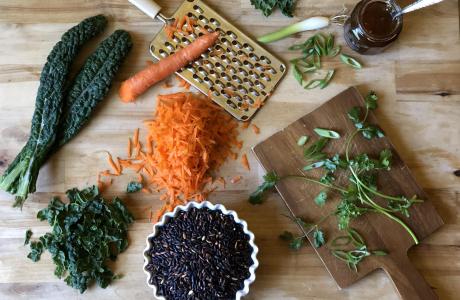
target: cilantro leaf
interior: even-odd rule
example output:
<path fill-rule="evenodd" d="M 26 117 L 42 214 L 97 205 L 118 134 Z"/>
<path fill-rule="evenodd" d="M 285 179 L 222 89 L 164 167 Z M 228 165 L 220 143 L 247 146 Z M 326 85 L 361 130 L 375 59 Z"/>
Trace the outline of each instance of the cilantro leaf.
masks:
<path fill-rule="evenodd" d="M 374 91 L 370 91 L 366 97 L 365 98 L 366 109 L 373 110 L 375 110 L 378 106 L 377 102 L 378 98 L 378 97 Z"/>
<path fill-rule="evenodd" d="M 25 245 L 29 244 L 30 240 L 30 237 L 31 239 L 33 233 L 32 233 L 31 229 L 28 229 L 25 234 L 25 238 L 24 245 Z"/>
<path fill-rule="evenodd" d="M 127 193 L 134 193 L 140 191 L 143 187 L 142 183 L 134 181 L 131 181 L 127 186 Z"/>
<path fill-rule="evenodd" d="M 390 170 L 392 159 L 392 155 L 391 150 L 387 149 L 385 149 L 380 152 L 379 163 L 381 168 L 388 170 Z"/>
<path fill-rule="evenodd" d="M 317 228 L 313 233 L 313 244 L 315 248 L 318 248 L 324 245 L 325 243 L 325 237 L 324 232 Z"/>
<path fill-rule="evenodd" d="M 326 191 L 322 191 L 315 197 L 314 201 L 318 206 L 323 207 L 325 204 L 327 199 L 327 195 Z"/>
<path fill-rule="evenodd" d="M 285 231 L 278 237 L 282 240 L 288 242 L 289 248 L 294 250 L 298 250 L 303 246 L 305 242 L 303 237 L 294 237 L 294 234 L 288 231 Z"/>
<path fill-rule="evenodd" d="M 257 190 L 252 193 L 249 198 L 249 202 L 254 205 L 263 203 L 263 196 L 265 192 L 273 188 L 275 185 L 280 179 L 276 174 L 274 171 L 268 173 L 263 177 L 264 181 L 257 189 Z"/>

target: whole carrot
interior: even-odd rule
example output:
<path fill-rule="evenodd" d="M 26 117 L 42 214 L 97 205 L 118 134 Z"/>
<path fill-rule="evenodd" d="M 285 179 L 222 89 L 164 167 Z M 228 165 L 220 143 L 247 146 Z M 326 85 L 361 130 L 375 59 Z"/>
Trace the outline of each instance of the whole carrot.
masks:
<path fill-rule="evenodd" d="M 119 92 L 122 101 L 127 102 L 131 102 L 153 85 L 179 70 L 196 59 L 217 41 L 219 34 L 218 32 L 213 32 L 199 37 L 189 45 L 181 49 L 175 53 L 161 60 L 157 63 L 149 66 L 134 75 L 122 83 Z"/>

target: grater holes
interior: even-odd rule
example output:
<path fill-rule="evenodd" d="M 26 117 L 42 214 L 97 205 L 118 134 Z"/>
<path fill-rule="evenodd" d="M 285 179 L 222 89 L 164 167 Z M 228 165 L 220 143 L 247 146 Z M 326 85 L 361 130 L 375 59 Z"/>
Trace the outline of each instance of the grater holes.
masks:
<path fill-rule="evenodd" d="M 234 57 L 233 59 L 232 57 L 232 61 L 235 65 L 239 66 L 243 66 L 242 65 L 241 61 Z"/>
<path fill-rule="evenodd" d="M 238 85 L 237 90 L 244 95 L 246 95 L 248 92 L 248 90 L 242 85 Z"/>
<path fill-rule="evenodd" d="M 223 81 L 217 80 L 215 81 L 215 85 L 219 86 L 222 90 L 223 88 L 224 90 L 225 86 L 222 82 Z"/>
<path fill-rule="evenodd" d="M 281 73 L 285 73 L 283 72 L 286 71 L 286 66 L 284 65 L 280 65 L 280 69 Z"/>
<path fill-rule="evenodd" d="M 215 66 L 218 70 L 223 71 L 225 69 L 221 63 L 217 62 L 216 61 Z"/>
<path fill-rule="evenodd" d="M 242 83 L 242 81 L 238 76 L 234 75 L 232 76 L 232 80 L 240 84 Z"/>
<path fill-rule="evenodd" d="M 192 42 L 190 40 L 185 37 L 182 37 L 181 42 L 187 45 L 188 45 Z"/>
<path fill-rule="evenodd" d="M 252 51 L 250 52 L 254 51 L 254 48 L 250 45 L 248 43 L 244 43 L 243 46 L 243 47 L 249 51 Z"/>
<path fill-rule="evenodd" d="M 249 118 L 248 116 L 244 115 L 240 117 L 242 118 L 241 119 L 245 121 L 246 120 Z"/>
<path fill-rule="evenodd" d="M 237 105 L 236 107 L 235 103 L 233 103 L 229 98 L 226 103 L 227 103 L 227 106 L 228 104 L 231 108 L 236 109 L 237 109 Z"/>
<path fill-rule="evenodd" d="M 231 80 L 230 79 L 230 78 L 226 73 L 222 72 L 220 75 L 221 78 L 227 81 Z"/>
<path fill-rule="evenodd" d="M 254 67 L 255 66 L 248 61 L 246 59 L 243 63 L 243 65 L 250 69 L 253 69 Z"/>
<path fill-rule="evenodd" d="M 260 58 L 263 62 L 267 64 L 271 64 L 271 60 L 264 56 L 261 56 Z"/>
<path fill-rule="evenodd" d="M 232 41 L 232 45 L 238 49 L 241 49 L 242 47 L 242 46 L 238 41 L 234 40 Z"/>
<path fill-rule="evenodd" d="M 214 25 L 216 26 L 220 26 L 220 22 L 213 18 L 210 18 L 210 22 Z"/>
<path fill-rule="evenodd" d="M 208 32 L 212 32 L 213 30 L 210 26 L 206 25 L 202 27 Z"/>
<path fill-rule="evenodd" d="M 235 74 L 236 73 L 236 69 L 233 67 L 229 65 L 228 67 L 227 65 L 227 69 L 231 74 Z"/>
<path fill-rule="evenodd" d="M 249 91 L 252 95 L 256 96 L 256 97 L 260 95 L 259 92 L 256 92 L 258 91 L 252 88 L 250 88 Z"/>
<path fill-rule="evenodd" d="M 244 69 L 243 68 L 239 68 L 238 71 L 243 77 L 244 77 L 248 76 L 248 72 Z"/>
<path fill-rule="evenodd" d="M 265 87 L 264 83 L 263 85 L 259 80 L 256 80 L 254 83 L 258 88 L 263 90 Z"/>
<path fill-rule="evenodd" d="M 169 42 L 165 42 L 165 45 L 170 51 L 175 50 L 175 46 Z"/>
<path fill-rule="evenodd" d="M 209 86 L 213 85 L 212 84 L 212 81 L 208 78 L 210 77 L 205 76 L 203 79 L 205 84 Z"/>
<path fill-rule="evenodd" d="M 254 84 L 255 83 L 252 83 L 246 76 L 243 80 L 244 84 L 245 84 L 252 87 Z"/>
<path fill-rule="evenodd" d="M 263 97 L 267 96 L 267 94 L 263 89 L 260 93 L 263 95 L 261 96 L 265 96 Z"/>
<path fill-rule="evenodd" d="M 192 74 L 194 75 L 192 76 L 194 80 L 200 83 L 204 82 L 203 81 L 203 79 L 202 79 L 195 73 L 196 74 Z"/>
<path fill-rule="evenodd" d="M 194 5 L 193 8 L 196 12 L 201 13 L 199 14 L 203 13 L 203 9 L 201 9 L 201 7 L 197 5 Z"/>
<path fill-rule="evenodd" d="M 264 73 L 261 74 L 261 79 L 262 79 L 268 82 L 271 81 L 271 78 L 267 75 Z"/>
<path fill-rule="evenodd" d="M 232 31 L 228 31 L 225 33 L 233 39 L 237 39 L 239 37 Z"/>
<path fill-rule="evenodd" d="M 259 57 L 253 53 L 250 53 L 249 56 L 249 58 L 255 61 L 259 61 Z"/>
<path fill-rule="evenodd" d="M 168 56 L 168 54 L 165 50 L 161 49 L 160 48 L 159 53 L 163 58 L 164 58 Z"/>
<path fill-rule="evenodd" d="M 261 77 L 259 75 L 251 70 L 250 69 L 249 74 L 250 76 L 256 79 L 258 79 Z"/>
<path fill-rule="evenodd" d="M 198 69 L 198 72 L 204 76 L 208 76 L 209 75 L 204 68 L 200 66 Z"/>
<path fill-rule="evenodd" d="M 199 15 L 198 19 L 203 23 L 206 24 L 210 23 L 209 22 L 209 20 L 205 17 L 203 15 Z"/>

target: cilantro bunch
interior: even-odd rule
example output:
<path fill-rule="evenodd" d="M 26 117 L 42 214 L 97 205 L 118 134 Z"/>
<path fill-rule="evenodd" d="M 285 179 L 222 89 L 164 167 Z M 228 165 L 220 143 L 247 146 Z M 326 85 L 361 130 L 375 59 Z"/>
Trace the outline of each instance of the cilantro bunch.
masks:
<path fill-rule="evenodd" d="M 59 278 L 65 277 L 64 281 L 70 286 L 79 290 L 82 294 L 88 286 L 96 282 L 100 287 L 105 288 L 110 284 L 112 280 L 117 278 L 107 265 L 109 260 L 114 261 L 118 255 L 128 247 L 128 227 L 133 221 L 133 217 L 119 198 L 115 198 L 111 203 L 104 200 L 96 187 L 92 186 L 83 190 L 71 189 L 66 192 L 70 202 L 66 205 L 57 197 L 52 198 L 47 208 L 40 210 L 36 217 L 42 221 L 47 220 L 53 229 L 35 241 L 30 242 L 31 251 L 28 256 L 34 262 L 38 261 L 45 248 L 50 253 L 53 261 L 56 266 L 54 274 Z M 26 245 L 33 234 L 29 229 L 26 233 Z"/>
<path fill-rule="evenodd" d="M 274 172 L 270 172 L 264 176 L 265 182 L 250 196 L 250 202 L 254 204 L 262 203 L 263 194 L 277 183 L 285 178 L 295 178 L 319 185 L 324 187 L 314 199 L 315 204 L 322 207 L 327 203 L 330 192 L 340 194 L 340 200 L 332 211 L 315 224 L 311 225 L 298 218 L 291 218 L 302 230 L 305 234 L 297 238 L 291 232 L 285 232 L 279 237 L 289 242 L 290 248 L 299 249 L 309 233 L 313 232 L 313 243 L 315 247 L 320 247 L 326 243 L 324 234 L 320 228 L 321 223 L 331 216 L 336 216 L 338 229 L 347 231 L 349 239 L 354 241 L 356 248 L 348 251 L 333 249 L 333 255 L 340 259 L 345 260 L 352 269 L 357 270 L 357 265 L 364 257 L 372 255 L 383 255 L 381 251 L 368 251 L 364 241 L 350 226 L 351 221 L 369 212 L 380 214 L 398 223 L 404 228 L 418 245 L 418 240 L 412 230 L 395 214 L 399 213 L 408 218 L 410 214 L 409 210 L 413 205 L 423 201 L 414 196 L 410 198 L 403 195 L 395 196 L 386 194 L 378 190 L 377 179 L 379 172 L 391 170 L 392 154 L 389 149 L 384 149 L 380 152 L 378 157 L 372 157 L 366 153 L 359 153 L 352 157 L 350 153 L 351 143 L 359 133 L 366 139 L 380 138 L 384 136 L 384 132 L 378 127 L 367 122 L 369 111 L 376 109 L 378 97 L 374 92 L 370 92 L 365 99 L 365 107 L 354 107 L 348 112 L 348 116 L 356 128 L 346 139 L 344 144 L 345 152 L 344 156 L 339 153 L 329 156 L 323 150 L 330 139 L 340 139 L 340 134 L 334 131 L 318 128 L 314 130 L 320 137 L 304 150 L 304 156 L 307 163 L 303 170 L 307 172 L 314 169 L 324 169 L 324 175 L 319 179 L 312 178 L 307 176 L 291 175 L 279 177 Z M 335 175 L 339 170 L 348 173 L 348 182 L 342 186 L 335 184 Z M 305 136 L 301 136 L 302 143 L 298 142 L 299 147 L 304 145 Z"/>

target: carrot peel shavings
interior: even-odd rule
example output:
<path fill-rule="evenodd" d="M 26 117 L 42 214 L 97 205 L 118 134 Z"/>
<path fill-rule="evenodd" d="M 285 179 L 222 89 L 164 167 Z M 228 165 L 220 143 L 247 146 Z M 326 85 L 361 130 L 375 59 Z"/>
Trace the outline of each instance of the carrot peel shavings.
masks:
<path fill-rule="evenodd" d="M 243 154 L 241 160 L 241 164 L 242 162 L 243 167 L 249 171 L 250 171 L 250 167 L 248 159 L 246 154 Z"/>

